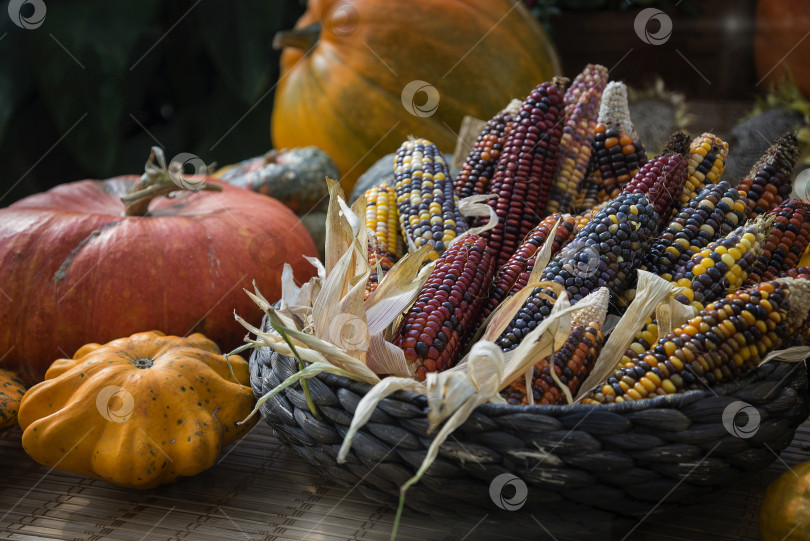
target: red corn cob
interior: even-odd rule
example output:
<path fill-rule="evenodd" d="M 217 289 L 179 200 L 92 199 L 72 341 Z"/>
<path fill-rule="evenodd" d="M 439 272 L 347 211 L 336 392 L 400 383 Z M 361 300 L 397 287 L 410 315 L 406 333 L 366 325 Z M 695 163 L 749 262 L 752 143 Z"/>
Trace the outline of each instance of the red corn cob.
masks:
<path fill-rule="evenodd" d="M 561 216 L 563 219 L 556 231 L 551 250 L 552 256 L 558 252 L 573 238 L 575 230 L 575 220 L 573 216 L 569 215 L 552 214 L 546 218 L 535 228 L 530 232 L 506 264 L 499 269 L 493 281 L 489 297 L 483 304 L 478 327 L 490 313 L 508 297 L 525 287 L 534 268 L 538 250 L 545 244 L 552 229 Z"/>
<path fill-rule="evenodd" d="M 482 233 L 496 258 L 496 266 L 503 265 L 517 248 L 518 244 L 544 216 L 549 194 L 556 170 L 562 118 L 562 81 L 556 78 L 554 82 L 539 84 L 523 102 L 508 136 L 490 187 L 490 193 L 499 195 L 488 203 L 495 209 L 499 222 L 495 228 Z"/>
<path fill-rule="evenodd" d="M 485 240 L 479 235 L 469 234 L 454 243 L 442 254 L 413 306 L 404 317 L 402 325 L 392 342 L 403 350 L 412 372 L 420 380 L 424 380 L 427 373 L 445 370 L 455 363 L 472 331 L 494 271 L 493 258 Z"/>
<path fill-rule="evenodd" d="M 645 164 L 625 187 L 624 191 L 630 193 L 645 193 L 665 225 L 669 219 L 673 201 L 679 199 L 687 178 L 687 171 L 690 137 L 682 132 L 675 132 L 669 139 L 663 153 Z"/>
<path fill-rule="evenodd" d="M 800 267 L 792 268 L 786 270 L 781 273 L 779 277 L 782 278 L 786 277 L 799 278 L 810 280 L 810 266 L 804 266 Z"/>
<path fill-rule="evenodd" d="M 774 218 L 774 226 L 765 240 L 763 252 L 750 272 L 745 285 L 749 285 L 764 281 L 772 280 L 787 270 L 795 267 L 810 243 L 810 206 L 798 200 L 788 199 L 770 213 Z"/>
<path fill-rule="evenodd" d="M 520 104 L 519 100 L 513 100 L 513 102 L 487 122 L 472 149 L 461 168 L 455 182 L 455 191 L 460 199 L 476 194 L 486 194 L 505 143 L 507 131 L 511 126 Z"/>
<path fill-rule="evenodd" d="M 552 365 L 561 383 L 567 386 L 572 396 L 576 394 L 593 367 L 604 343 L 604 338 L 597 321 L 586 324 L 574 326 L 566 342 L 550 356 L 543 359 L 534 365 L 532 379 L 532 391 L 535 404 L 545 405 L 566 404 L 568 399 L 551 376 L 550 372 Z M 510 404 L 521 405 L 529 404 L 525 379 L 522 375 L 500 393 Z"/>
<path fill-rule="evenodd" d="M 795 134 L 788 134 L 777 140 L 751 169 L 748 176 L 740 181 L 738 188 L 741 194 L 746 196 L 750 200 L 749 213 L 749 218 L 770 212 L 789 196 L 792 189 L 791 175 L 799 156 L 798 140 Z"/>

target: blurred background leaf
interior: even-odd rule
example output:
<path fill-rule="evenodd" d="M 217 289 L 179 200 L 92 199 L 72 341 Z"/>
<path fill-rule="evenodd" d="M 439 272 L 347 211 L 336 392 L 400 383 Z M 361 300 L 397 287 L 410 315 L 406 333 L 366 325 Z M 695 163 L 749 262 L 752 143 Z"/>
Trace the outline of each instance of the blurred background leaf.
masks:
<path fill-rule="evenodd" d="M 43 25 L 31 31 L 16 27 L 6 15 L 9 2 L 3 2 L 0 14 L 0 161 L 4 165 L 0 185 L 0 206 L 66 181 L 141 172 L 151 145 L 163 145 L 169 158 L 180 152 L 193 152 L 208 162 L 215 160 L 222 165 L 266 152 L 270 147 L 270 121 L 274 84 L 278 77 L 279 52 L 272 49 L 272 38 L 278 30 L 292 27 L 305 8 L 298 0 L 244 0 L 234 3 L 203 0 L 112 2 L 105 0 L 79 0 L 59 2 L 46 1 L 47 12 Z"/>

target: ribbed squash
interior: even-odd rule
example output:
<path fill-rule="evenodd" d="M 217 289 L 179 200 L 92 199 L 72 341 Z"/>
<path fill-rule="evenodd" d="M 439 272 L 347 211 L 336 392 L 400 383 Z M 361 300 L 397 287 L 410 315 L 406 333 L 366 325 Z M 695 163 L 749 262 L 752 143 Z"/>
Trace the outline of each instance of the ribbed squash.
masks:
<path fill-rule="evenodd" d="M 0 369 L 0 430 L 12 427 L 16 424 L 19 407 L 26 390 L 25 386 L 21 379 L 12 371 Z"/>
<path fill-rule="evenodd" d="M 488 119 L 506 106 L 512 98 L 525 96 L 534 86 L 560 72 L 559 60 L 550 40 L 522 4 L 513 0 L 468 0 L 464 2 L 441 2 L 429 0 L 309 0 L 307 10 L 292 31 L 278 34 L 275 45 L 283 47 L 280 82 L 276 90 L 272 124 L 273 143 L 277 149 L 316 145 L 332 157 L 339 167 L 344 190 L 350 191 L 358 176 L 412 133 L 431 140 L 444 152 L 450 152 L 455 146 L 457 132 L 465 115 Z"/>
<path fill-rule="evenodd" d="M 19 416 L 24 450 L 39 463 L 64 471 L 104 480 L 128 488 L 147 489 L 168 483 L 181 476 L 195 475 L 211 467 L 224 447 L 244 435 L 254 422 L 238 425 L 252 410 L 255 401 L 250 387 L 247 362 L 236 355 L 229 358 L 233 372 L 215 344 L 199 333 L 183 338 L 153 331 L 140 333 L 102 345 L 93 343 L 81 347 L 72 358 L 56 360 L 46 372 L 46 380 L 31 388 L 22 401 Z"/>

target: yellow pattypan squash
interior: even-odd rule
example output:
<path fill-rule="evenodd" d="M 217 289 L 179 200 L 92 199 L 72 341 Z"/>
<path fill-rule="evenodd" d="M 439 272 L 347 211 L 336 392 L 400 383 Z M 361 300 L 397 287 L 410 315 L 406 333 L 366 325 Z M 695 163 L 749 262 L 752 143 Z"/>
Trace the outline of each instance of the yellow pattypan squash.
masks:
<path fill-rule="evenodd" d="M 15 373 L 8 370 L 0 369 L 0 430 L 12 427 L 17 424 L 17 415 L 20 403 L 25 393 L 26 388 L 23 382 Z"/>
<path fill-rule="evenodd" d="M 125 487 L 147 489 L 171 482 L 181 476 L 195 475 L 212 466 L 224 447 L 244 435 L 255 422 L 255 417 L 248 423 L 236 425 L 251 412 L 255 402 L 249 383 L 248 363 L 239 356 L 229 356 L 233 372 L 215 344 L 199 333 L 183 338 L 154 331 L 139 333 L 104 344 L 89 344 L 80 348 L 72 359 L 59 359 L 46 372 L 46 380 L 32 387 L 23 399 L 19 411 L 19 422 L 24 431 L 22 439 L 24 450 L 39 463 L 67 472 L 77 473 Z"/>

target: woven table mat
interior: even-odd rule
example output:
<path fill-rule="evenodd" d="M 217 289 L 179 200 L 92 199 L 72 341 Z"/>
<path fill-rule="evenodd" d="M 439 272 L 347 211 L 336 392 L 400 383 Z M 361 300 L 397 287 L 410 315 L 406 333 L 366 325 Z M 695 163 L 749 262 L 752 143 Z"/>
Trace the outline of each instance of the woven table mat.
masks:
<path fill-rule="evenodd" d="M 277 440 L 269 427 L 260 422 L 244 439 L 228 448 L 215 466 L 204 473 L 152 491 L 135 491 L 56 471 L 33 462 L 22 450 L 19 429 L 0 432 L 0 539 L 123 540 L 169 539 L 230 540 L 388 540 L 393 522 L 394 510 L 368 501 L 358 491 L 345 489 L 322 479 L 316 471 Z M 595 529 L 604 529 L 604 539 L 629 540 L 756 541 L 758 509 L 765 487 L 791 465 L 810 459 L 810 421 L 800 427 L 792 444 L 769 469 L 754 475 L 748 482 L 731 487 L 713 504 L 650 517 L 638 524 L 594 524 Z M 453 519 L 430 519 L 405 511 L 397 539 L 425 541 L 555 539 L 545 532 L 542 522 L 527 526 L 484 515 Z"/>

